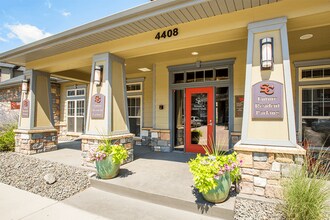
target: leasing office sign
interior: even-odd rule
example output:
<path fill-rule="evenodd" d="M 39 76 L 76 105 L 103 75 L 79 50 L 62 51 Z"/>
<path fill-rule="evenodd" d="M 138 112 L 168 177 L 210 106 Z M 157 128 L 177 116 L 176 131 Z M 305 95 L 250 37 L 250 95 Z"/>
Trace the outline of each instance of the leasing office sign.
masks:
<path fill-rule="evenodd" d="M 91 118 L 94 119 L 102 119 L 104 118 L 105 106 L 105 96 L 101 94 L 96 94 L 92 96 L 91 101 Z"/>
<path fill-rule="evenodd" d="M 283 120 L 283 84 L 279 82 L 275 81 L 262 81 L 257 83 L 252 86 L 252 119 L 272 119 Z"/>

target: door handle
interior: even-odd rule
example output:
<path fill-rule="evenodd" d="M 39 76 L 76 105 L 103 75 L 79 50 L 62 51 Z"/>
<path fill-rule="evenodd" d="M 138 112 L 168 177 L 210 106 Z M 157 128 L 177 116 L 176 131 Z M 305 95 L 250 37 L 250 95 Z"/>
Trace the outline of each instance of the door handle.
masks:
<path fill-rule="evenodd" d="M 212 120 L 210 120 L 208 125 L 211 126 L 213 125 Z"/>

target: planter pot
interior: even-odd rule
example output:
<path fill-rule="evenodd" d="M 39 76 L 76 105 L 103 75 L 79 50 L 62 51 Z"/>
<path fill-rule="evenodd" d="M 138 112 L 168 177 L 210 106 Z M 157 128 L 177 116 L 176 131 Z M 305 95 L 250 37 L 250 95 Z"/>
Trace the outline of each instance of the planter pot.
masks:
<path fill-rule="evenodd" d="M 104 159 L 100 161 L 96 161 L 96 167 L 98 175 L 101 179 L 109 179 L 113 178 L 117 176 L 119 172 L 120 164 L 115 164 L 112 162 L 112 158 L 113 157 L 109 156 Z"/>
<path fill-rule="evenodd" d="M 227 198 L 228 197 L 231 186 L 230 172 L 227 172 L 218 179 L 220 180 L 216 180 L 218 184 L 217 184 L 216 188 L 211 190 L 206 193 L 202 193 L 203 196 L 205 200 L 206 200 L 213 203 L 219 203 L 224 202 Z"/>

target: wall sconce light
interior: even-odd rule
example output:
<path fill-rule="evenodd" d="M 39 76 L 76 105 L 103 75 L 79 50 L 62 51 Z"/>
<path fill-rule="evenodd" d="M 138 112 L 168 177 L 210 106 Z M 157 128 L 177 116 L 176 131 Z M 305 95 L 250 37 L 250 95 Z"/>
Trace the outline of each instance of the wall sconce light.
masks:
<path fill-rule="evenodd" d="M 22 81 L 22 92 L 26 94 L 28 90 L 29 85 L 29 81 L 25 79 Z"/>
<path fill-rule="evenodd" d="M 94 83 L 98 86 L 100 86 L 102 81 L 103 67 L 102 65 L 98 66 L 95 66 L 94 73 Z"/>
<path fill-rule="evenodd" d="M 274 58 L 273 49 L 273 38 L 269 37 L 267 37 L 260 40 L 260 52 L 261 70 L 269 70 L 273 69 Z"/>

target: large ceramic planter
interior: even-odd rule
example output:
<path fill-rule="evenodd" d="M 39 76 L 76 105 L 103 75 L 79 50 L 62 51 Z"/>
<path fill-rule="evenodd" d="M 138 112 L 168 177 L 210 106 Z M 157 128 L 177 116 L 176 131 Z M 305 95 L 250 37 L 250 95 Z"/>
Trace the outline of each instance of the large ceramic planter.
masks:
<path fill-rule="evenodd" d="M 113 178 L 117 176 L 119 172 L 120 164 L 115 164 L 112 162 L 112 158 L 113 157 L 109 156 L 104 159 L 100 161 L 96 161 L 96 167 L 98 175 L 101 179 L 109 179 Z"/>
<path fill-rule="evenodd" d="M 231 186 L 230 172 L 227 172 L 218 179 L 220 180 L 216 180 L 218 184 L 217 184 L 216 188 L 211 190 L 206 193 L 202 193 L 203 196 L 205 200 L 206 200 L 213 203 L 219 203 L 224 202 L 227 198 L 228 197 Z"/>

